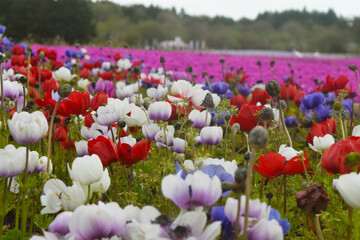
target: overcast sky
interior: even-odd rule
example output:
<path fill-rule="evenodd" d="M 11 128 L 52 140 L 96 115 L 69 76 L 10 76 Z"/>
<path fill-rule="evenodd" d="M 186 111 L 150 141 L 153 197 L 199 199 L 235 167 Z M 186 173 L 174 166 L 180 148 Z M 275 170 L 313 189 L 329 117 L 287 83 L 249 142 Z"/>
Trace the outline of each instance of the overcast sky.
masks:
<path fill-rule="evenodd" d="M 230 17 L 237 20 L 243 17 L 254 19 L 257 15 L 259 13 L 266 11 L 280 11 L 288 9 L 297 9 L 301 10 L 305 7 L 309 10 L 327 11 L 331 7 L 337 14 L 347 18 L 351 18 L 355 16 L 360 16 L 360 0 L 110 0 L 122 5 L 141 4 L 148 6 L 151 4 L 159 6 L 163 8 L 171 8 L 174 6 L 179 12 L 181 8 L 184 8 L 186 13 L 192 15 L 205 15 L 213 17 L 213 16 L 220 15 Z"/>

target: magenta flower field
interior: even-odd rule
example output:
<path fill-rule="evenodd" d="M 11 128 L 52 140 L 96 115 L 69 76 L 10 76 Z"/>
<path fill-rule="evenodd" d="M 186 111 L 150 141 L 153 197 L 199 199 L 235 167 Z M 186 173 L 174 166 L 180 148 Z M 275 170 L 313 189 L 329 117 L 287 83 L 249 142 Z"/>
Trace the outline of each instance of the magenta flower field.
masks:
<path fill-rule="evenodd" d="M 193 240 L 216 240 L 349 239 L 360 239 L 360 151 L 359 58 L 298 58 L 221 55 L 198 52 L 163 51 L 88 47 L 59 47 L 14 43 L 4 36 L 5 27 L 0 24 L 0 111 L 0 211 L 0 239 L 56 239 Z"/>

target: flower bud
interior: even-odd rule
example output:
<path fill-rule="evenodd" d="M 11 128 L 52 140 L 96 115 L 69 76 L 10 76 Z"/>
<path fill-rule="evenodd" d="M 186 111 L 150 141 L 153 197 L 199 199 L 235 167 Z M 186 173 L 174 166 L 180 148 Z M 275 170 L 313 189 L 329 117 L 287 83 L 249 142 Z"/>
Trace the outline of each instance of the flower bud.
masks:
<path fill-rule="evenodd" d="M 249 134 L 249 145 L 251 146 L 264 147 L 267 143 L 269 136 L 268 131 L 264 128 L 261 126 L 257 126 L 251 130 Z"/>
<path fill-rule="evenodd" d="M 244 159 L 247 163 L 250 159 L 251 153 L 249 152 L 245 152 L 244 155 Z"/>
<path fill-rule="evenodd" d="M 126 125 L 127 124 L 123 121 L 119 121 L 117 124 L 119 128 L 124 128 Z"/>
<path fill-rule="evenodd" d="M 271 200 L 273 197 L 273 193 L 269 192 L 270 193 L 266 193 L 265 195 L 267 199 Z"/>
<path fill-rule="evenodd" d="M 342 104 L 339 102 L 335 102 L 333 106 L 335 111 L 339 111 L 342 110 Z"/>
<path fill-rule="evenodd" d="M 181 128 L 181 123 L 177 122 L 174 124 L 174 129 L 176 130 L 180 130 Z"/>
<path fill-rule="evenodd" d="M 4 62 L 5 60 L 5 56 L 6 58 L 5 54 L 4 54 L 0 52 L 0 63 Z"/>
<path fill-rule="evenodd" d="M 260 67 L 262 65 L 261 61 L 257 61 L 257 65 Z"/>
<path fill-rule="evenodd" d="M 349 65 L 349 67 L 348 68 L 352 71 L 356 71 L 357 70 L 357 66 L 355 65 Z"/>
<path fill-rule="evenodd" d="M 341 110 L 341 112 L 342 118 L 346 120 L 350 120 L 351 118 L 351 113 L 347 110 L 343 110 L 345 109 Z"/>
<path fill-rule="evenodd" d="M 31 46 L 27 46 L 27 51 L 30 53 L 32 51 L 32 47 Z"/>
<path fill-rule="evenodd" d="M 39 59 L 42 60 L 44 59 L 45 55 L 45 54 L 42 50 L 39 54 Z"/>
<path fill-rule="evenodd" d="M 281 91 L 281 87 L 279 83 L 276 80 L 272 80 L 268 82 L 265 87 L 266 92 L 272 97 L 274 98 L 278 97 Z"/>
<path fill-rule="evenodd" d="M 215 106 L 213 100 L 212 94 L 211 93 L 207 93 L 205 96 L 205 97 L 202 103 L 201 104 L 202 107 L 207 108 L 214 108 Z"/>
<path fill-rule="evenodd" d="M 234 185 L 230 182 L 224 181 L 221 183 L 222 188 L 222 192 L 224 192 L 232 190 L 233 186 Z"/>
<path fill-rule="evenodd" d="M 274 60 L 275 59 L 271 60 L 270 64 L 271 68 L 274 67 L 276 61 Z"/>
<path fill-rule="evenodd" d="M 220 60 L 220 64 L 221 62 L 222 64 L 226 61 L 225 60 L 224 58 L 220 58 L 219 62 Z"/>
<path fill-rule="evenodd" d="M 160 63 L 163 64 L 165 63 L 165 59 L 164 56 L 161 56 L 160 59 Z"/>
<path fill-rule="evenodd" d="M 68 84 L 64 84 L 66 85 L 61 86 L 58 91 L 58 93 L 61 98 L 65 98 L 69 96 L 72 91 L 72 89 L 71 85 Z"/>
<path fill-rule="evenodd" d="M 23 76 L 21 76 L 17 79 L 20 83 L 25 84 L 27 83 L 27 78 L 26 77 L 22 75 Z"/>
<path fill-rule="evenodd" d="M 175 161 L 181 164 L 183 163 L 185 159 L 185 155 L 183 154 L 177 154 L 175 157 Z"/>
<path fill-rule="evenodd" d="M 133 68 L 135 69 L 133 70 L 136 75 L 139 75 L 140 74 L 140 70 L 137 66 Z"/>
<path fill-rule="evenodd" d="M 188 66 L 186 69 L 187 74 L 188 73 L 192 73 L 193 69 L 192 70 L 192 66 Z"/>
<path fill-rule="evenodd" d="M 357 96 L 356 92 L 352 92 L 350 93 L 349 94 L 349 98 L 353 99 L 354 98 Z"/>
<path fill-rule="evenodd" d="M 270 108 L 266 107 L 262 109 L 261 110 L 259 116 L 260 120 L 263 121 L 272 121 L 276 118 L 275 117 L 273 110 Z"/>
<path fill-rule="evenodd" d="M 316 214 L 322 213 L 320 212 L 325 211 L 330 200 L 324 189 L 323 185 L 319 183 L 316 183 L 307 188 L 300 191 L 296 194 L 296 199 L 298 207 L 303 208 L 306 212 Z"/>
<path fill-rule="evenodd" d="M 149 102 L 145 102 L 144 101 L 143 106 L 147 111 L 150 104 Z"/>
<path fill-rule="evenodd" d="M 234 178 L 236 183 L 240 184 L 244 183 L 247 177 L 247 169 L 245 168 L 237 168 L 237 170 L 235 172 Z"/>
<path fill-rule="evenodd" d="M 156 217 L 154 221 L 151 222 L 157 224 L 158 224 L 162 227 L 166 227 L 171 225 L 172 222 L 171 219 L 170 219 L 165 215 L 158 215 L 160 216 Z"/>
<path fill-rule="evenodd" d="M 238 123 L 234 123 L 232 127 L 233 131 L 235 132 L 239 132 L 240 130 L 240 124 Z"/>
<path fill-rule="evenodd" d="M 207 72 L 203 71 L 205 72 L 202 72 L 202 78 L 205 78 L 207 76 Z"/>

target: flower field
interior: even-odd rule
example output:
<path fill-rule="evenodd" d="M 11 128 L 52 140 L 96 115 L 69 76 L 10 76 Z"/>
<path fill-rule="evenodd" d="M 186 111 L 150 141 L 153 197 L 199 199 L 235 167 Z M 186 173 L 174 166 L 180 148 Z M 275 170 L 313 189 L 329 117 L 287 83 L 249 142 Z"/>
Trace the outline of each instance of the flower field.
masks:
<path fill-rule="evenodd" d="M 358 77 L 360 62 L 358 58 L 340 59 L 263 57 L 207 54 L 200 52 L 173 52 L 91 47 L 58 47 L 12 43 L 5 35 L 5 27 L 0 25 L 1 128 L 0 143 L 0 202 L 0 233 L 3 239 L 164 239 L 184 240 L 237 239 L 260 240 L 302 239 L 360 239 L 360 203 L 360 119 L 358 99 L 359 87 Z"/>

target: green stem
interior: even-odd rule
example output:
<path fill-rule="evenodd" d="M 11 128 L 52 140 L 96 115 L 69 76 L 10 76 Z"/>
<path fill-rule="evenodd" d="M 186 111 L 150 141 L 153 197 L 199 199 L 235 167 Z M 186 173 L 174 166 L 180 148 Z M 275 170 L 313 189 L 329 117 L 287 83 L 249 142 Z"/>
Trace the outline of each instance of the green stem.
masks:
<path fill-rule="evenodd" d="M 224 159 L 227 160 L 227 156 L 228 150 L 227 152 L 228 148 L 227 150 L 228 145 L 227 147 L 228 143 L 227 139 L 228 135 L 228 127 L 229 127 L 228 123 L 225 122 L 226 126 L 225 127 L 225 140 L 224 138 L 225 142 L 225 146 L 224 144 L 225 148 L 225 154 Z M 231 160 L 233 159 L 228 159 Z"/>
<path fill-rule="evenodd" d="M 26 146 L 26 157 L 24 174 L 23 181 L 23 185 L 21 189 L 22 200 L 21 203 L 22 204 L 21 209 L 21 239 L 24 239 L 26 229 L 27 217 L 27 213 L 28 211 L 26 201 L 26 191 L 25 186 L 27 181 L 28 171 L 29 152 L 29 143 L 27 143 Z"/>
<path fill-rule="evenodd" d="M 343 139 L 344 141 L 346 138 L 344 126 L 342 119 L 342 116 L 340 110 L 339 112 L 339 116 L 342 133 Z"/>
<path fill-rule="evenodd" d="M 7 179 L 5 176 L 4 180 L 5 184 L 3 191 L 3 197 L 2 208 L 0 218 L 0 236 L 2 236 L 3 231 L 4 221 L 6 214 L 6 208 L 5 206 L 7 205 L 5 204 L 6 202 L 7 183 Z"/>
<path fill-rule="evenodd" d="M 238 197 L 237 212 L 235 226 L 235 230 L 234 239 L 236 239 L 239 234 L 239 224 L 240 220 L 241 206 L 241 194 L 238 194 Z"/>
<path fill-rule="evenodd" d="M 319 215 L 317 214 L 315 214 L 314 217 L 314 221 L 315 225 L 316 233 L 318 240 L 324 240 L 321 229 L 321 227 L 319 219 Z"/>
<path fill-rule="evenodd" d="M 47 148 L 48 146 L 47 153 L 47 163 L 46 174 L 48 174 L 50 162 L 51 148 L 52 136 L 52 132 L 54 125 L 54 121 L 56 113 L 57 110 L 62 99 L 61 96 L 60 98 L 57 102 L 52 113 L 51 119 L 50 121 L 50 125 L 48 133 L 48 143 Z M 70 132 L 70 129 L 69 130 Z"/>
<path fill-rule="evenodd" d="M 347 238 L 345 239 L 350 240 L 352 239 L 352 219 L 353 211 L 352 207 L 349 206 L 348 211 L 348 224 L 346 228 L 347 232 Z"/>
<path fill-rule="evenodd" d="M 286 198 L 287 190 L 286 186 L 287 188 L 286 179 L 286 174 L 284 174 L 283 177 L 284 193 L 284 217 L 286 214 L 286 204 L 287 206 L 286 202 L 287 204 Z"/>
<path fill-rule="evenodd" d="M 243 232 L 243 239 L 248 239 L 247 232 L 249 213 L 249 203 L 251 191 L 251 181 L 252 177 L 253 165 L 255 157 L 255 152 L 252 148 L 251 150 L 251 154 L 250 159 L 248 164 L 246 181 L 245 184 L 245 194 L 246 198 L 245 213 L 244 225 Z"/>
<path fill-rule="evenodd" d="M 91 186 L 89 183 L 88 188 L 87 199 L 86 203 L 89 203 L 91 195 Z"/>
<path fill-rule="evenodd" d="M 2 64 L 0 61 L 0 78 L 1 94 L 1 109 L 3 124 L 2 123 L 3 129 L 6 129 L 5 111 L 4 108 L 5 110 L 4 103 L 4 89 L 3 85 L 2 70 Z"/>
<path fill-rule="evenodd" d="M 280 101 L 280 98 L 278 98 L 278 105 L 280 117 L 281 122 L 283 130 L 284 130 L 288 139 L 289 145 L 291 147 L 293 146 L 292 143 L 291 137 L 287 129 L 285 124 L 284 119 L 283 113 Z"/>

